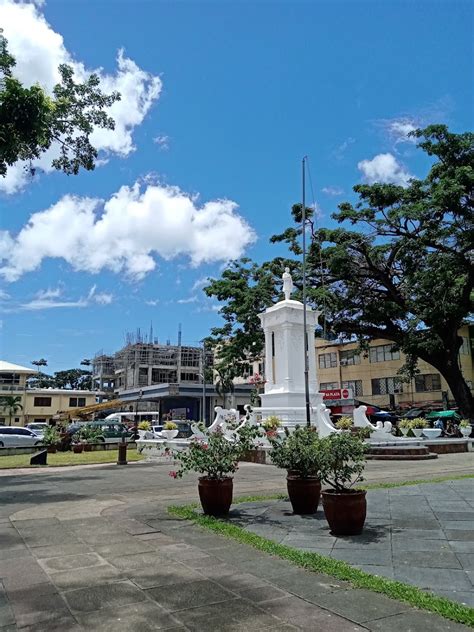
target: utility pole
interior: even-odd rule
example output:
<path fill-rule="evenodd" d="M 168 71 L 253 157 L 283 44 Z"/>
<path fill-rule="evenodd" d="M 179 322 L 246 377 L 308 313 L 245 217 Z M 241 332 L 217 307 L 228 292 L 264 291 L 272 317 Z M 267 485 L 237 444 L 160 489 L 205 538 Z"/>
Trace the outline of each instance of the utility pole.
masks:
<path fill-rule="evenodd" d="M 202 392 L 201 415 L 201 420 L 204 425 L 206 425 L 206 349 L 205 342 L 203 339 L 202 348 Z"/>
<path fill-rule="evenodd" d="M 305 393 L 306 425 L 310 428 L 311 423 L 309 389 L 309 362 L 308 347 L 307 324 L 307 311 L 306 280 L 306 216 L 305 193 L 306 156 L 304 156 L 302 160 L 302 211 L 303 263 L 303 303 L 304 351 L 304 373 Z"/>

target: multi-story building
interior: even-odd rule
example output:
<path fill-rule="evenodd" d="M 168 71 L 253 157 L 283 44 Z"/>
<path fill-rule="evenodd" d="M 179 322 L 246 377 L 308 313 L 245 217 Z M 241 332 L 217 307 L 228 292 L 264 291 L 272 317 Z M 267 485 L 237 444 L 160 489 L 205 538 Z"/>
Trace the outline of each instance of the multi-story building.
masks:
<path fill-rule="evenodd" d="M 0 403 L 0 424 L 5 424 L 24 425 L 31 422 L 47 422 L 62 410 L 68 412 L 81 407 L 95 404 L 97 400 L 97 393 L 93 391 L 45 388 L 28 388 L 27 379 L 37 372 L 32 369 L 0 360 L 0 398 L 8 396 L 19 397 L 17 411 L 12 414 L 10 420 L 9 407 Z"/>
<path fill-rule="evenodd" d="M 405 362 L 404 354 L 395 350 L 393 342 L 381 339 L 372 340 L 367 351 L 359 351 L 358 342 L 341 343 L 316 338 L 317 372 L 320 390 L 345 389 L 352 389 L 355 399 L 383 407 L 393 406 L 402 408 L 431 405 L 440 406 L 449 402 L 450 405 L 454 403 L 452 395 L 446 382 L 439 372 L 426 362 L 420 360 L 418 364 L 419 373 L 408 383 L 401 381 L 398 373 Z M 459 355 L 459 363 L 465 379 L 472 390 L 474 378 L 473 352 L 474 328 L 466 325 L 458 333 L 464 339 Z"/>

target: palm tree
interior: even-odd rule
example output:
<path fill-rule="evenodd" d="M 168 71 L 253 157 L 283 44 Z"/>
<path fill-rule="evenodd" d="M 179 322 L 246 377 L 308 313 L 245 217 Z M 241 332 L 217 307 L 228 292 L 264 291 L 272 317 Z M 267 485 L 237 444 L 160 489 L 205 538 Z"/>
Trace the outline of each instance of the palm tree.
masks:
<path fill-rule="evenodd" d="M 3 396 L 0 403 L 3 409 L 8 411 L 9 421 L 9 426 L 13 425 L 12 424 L 12 417 L 17 414 L 18 410 L 23 410 L 23 406 L 21 403 L 21 396 Z"/>

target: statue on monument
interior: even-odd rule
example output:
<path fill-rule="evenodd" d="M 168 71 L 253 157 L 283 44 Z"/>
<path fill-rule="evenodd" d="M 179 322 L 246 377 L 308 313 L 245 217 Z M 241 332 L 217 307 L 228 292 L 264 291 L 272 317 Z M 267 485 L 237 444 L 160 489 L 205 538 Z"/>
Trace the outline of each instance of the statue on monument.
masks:
<path fill-rule="evenodd" d="M 288 267 L 286 267 L 284 272 L 282 276 L 283 284 L 283 290 L 285 298 L 285 300 L 290 300 L 290 297 L 294 287 L 291 275 Z"/>

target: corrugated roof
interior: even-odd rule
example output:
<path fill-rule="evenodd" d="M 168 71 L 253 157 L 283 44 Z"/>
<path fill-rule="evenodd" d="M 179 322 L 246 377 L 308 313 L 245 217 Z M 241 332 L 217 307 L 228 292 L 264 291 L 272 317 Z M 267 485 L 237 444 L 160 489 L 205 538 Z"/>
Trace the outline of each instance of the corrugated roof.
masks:
<path fill-rule="evenodd" d="M 30 373 L 32 374 L 36 373 L 36 370 L 31 368 L 25 367 L 2 360 L 0 360 L 0 372 L 7 372 L 26 373 Z"/>

